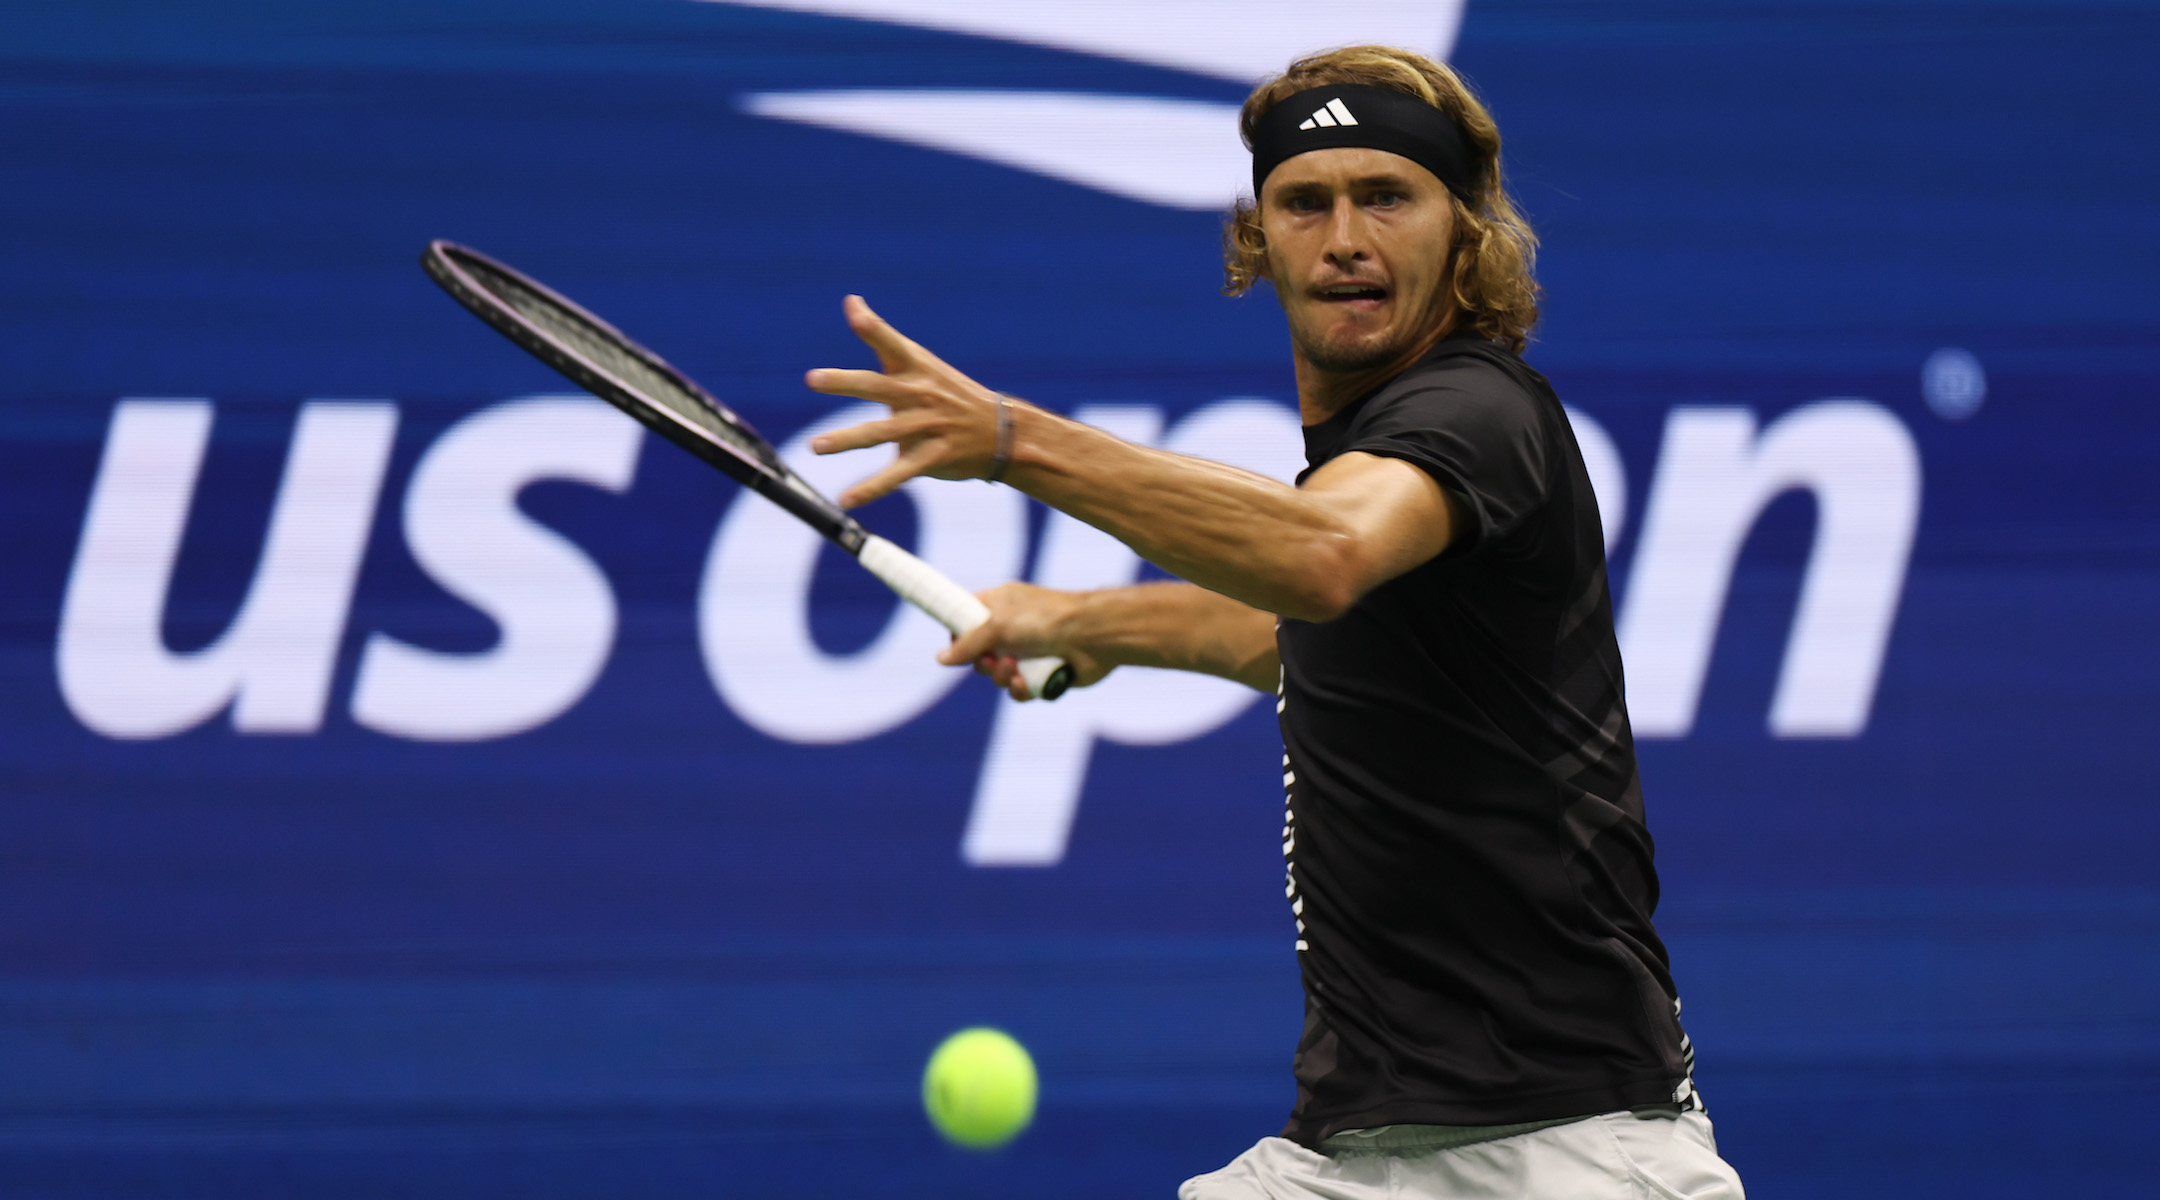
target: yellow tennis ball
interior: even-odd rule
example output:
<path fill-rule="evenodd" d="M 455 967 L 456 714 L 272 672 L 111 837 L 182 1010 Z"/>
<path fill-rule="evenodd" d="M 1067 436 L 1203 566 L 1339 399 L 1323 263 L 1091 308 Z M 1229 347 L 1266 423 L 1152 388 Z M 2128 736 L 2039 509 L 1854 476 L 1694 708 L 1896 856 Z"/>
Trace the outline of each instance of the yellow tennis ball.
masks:
<path fill-rule="evenodd" d="M 1034 1114 L 1038 1084 L 1035 1066 L 1026 1049 L 1008 1034 L 994 1028 L 974 1027 L 952 1034 L 932 1053 L 923 1077 L 923 1101 L 930 1120 L 945 1137 L 957 1144 L 976 1149 L 991 1149 L 1009 1142 L 1029 1124 Z"/>

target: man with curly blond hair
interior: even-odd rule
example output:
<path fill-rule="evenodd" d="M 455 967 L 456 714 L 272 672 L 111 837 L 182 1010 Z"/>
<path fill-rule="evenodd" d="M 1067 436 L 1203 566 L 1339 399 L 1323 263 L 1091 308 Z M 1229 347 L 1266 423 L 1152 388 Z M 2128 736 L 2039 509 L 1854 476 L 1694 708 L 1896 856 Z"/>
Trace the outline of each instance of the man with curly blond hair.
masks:
<path fill-rule="evenodd" d="M 1013 583 L 983 594 L 994 616 L 945 651 L 1026 698 L 1018 658 L 1060 655 L 1085 687 L 1124 663 L 1208 672 L 1278 695 L 1287 794 L 1284 851 L 1307 1007 L 1288 1125 L 1222 1169 L 1184 1183 L 1181 1200 L 1313 1197 L 1741 1197 L 1697 1096 L 1666 952 L 1650 920 L 1658 892 L 1623 690 L 1595 496 L 1564 411 L 1546 380 L 1519 358 L 1537 315 L 1533 235 L 1502 189 L 1499 132 L 1483 106 L 1450 68 L 1414 53 L 1366 45 L 1309 56 L 1254 91 L 1241 113 L 1254 187 L 1225 230 L 1227 291 L 1269 282 L 1287 317 L 1309 466 L 1294 487 L 1217 464 L 1138 446 L 999 394 L 954 370 L 849 297 L 848 322 L 879 354 L 881 371 L 812 370 L 811 388 L 885 403 L 892 416 L 816 439 L 820 454 L 894 442 L 896 461 L 841 498 L 865 504 L 916 476 L 998 479 L 1108 532 L 1186 581 L 1072 594 Z"/>

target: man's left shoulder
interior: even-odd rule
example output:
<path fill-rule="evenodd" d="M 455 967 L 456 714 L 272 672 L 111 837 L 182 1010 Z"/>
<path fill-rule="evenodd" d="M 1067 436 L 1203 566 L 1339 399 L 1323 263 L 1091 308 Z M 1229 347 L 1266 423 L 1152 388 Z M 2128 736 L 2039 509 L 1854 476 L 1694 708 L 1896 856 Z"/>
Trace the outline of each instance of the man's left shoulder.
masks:
<path fill-rule="evenodd" d="M 1390 383 L 1380 397 L 1384 407 L 1423 411 L 1429 418 L 1445 423 L 1475 421 L 1527 432 L 1540 428 L 1550 411 L 1557 411 L 1558 402 L 1546 380 L 1504 345 L 1477 338 L 1450 339 Z"/>
<path fill-rule="evenodd" d="M 1437 387 L 1488 392 L 1511 399 L 1532 400 L 1553 395 L 1550 383 L 1507 345 L 1477 337 L 1448 338 L 1394 381 L 1394 385 L 1412 388 Z"/>

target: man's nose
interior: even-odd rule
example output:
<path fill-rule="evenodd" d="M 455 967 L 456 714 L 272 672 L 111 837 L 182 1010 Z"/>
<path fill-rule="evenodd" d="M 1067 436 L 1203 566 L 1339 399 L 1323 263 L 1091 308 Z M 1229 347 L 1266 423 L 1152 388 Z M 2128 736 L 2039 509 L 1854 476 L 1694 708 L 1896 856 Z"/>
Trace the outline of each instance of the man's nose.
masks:
<path fill-rule="evenodd" d="M 1365 258 L 1368 251 L 1364 219 L 1359 207 L 1347 197 L 1338 199 L 1331 209 L 1324 251 L 1327 260 L 1339 267 Z"/>

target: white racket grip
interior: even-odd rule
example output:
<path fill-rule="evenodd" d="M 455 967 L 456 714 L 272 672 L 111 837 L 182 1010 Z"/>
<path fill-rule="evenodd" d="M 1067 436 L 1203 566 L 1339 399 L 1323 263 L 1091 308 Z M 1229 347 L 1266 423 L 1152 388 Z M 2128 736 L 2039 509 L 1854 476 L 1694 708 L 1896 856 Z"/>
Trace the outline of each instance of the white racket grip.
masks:
<path fill-rule="evenodd" d="M 990 619 L 989 609 L 964 587 L 908 551 L 877 535 L 867 536 L 856 556 L 862 565 L 896 593 L 944 625 L 955 636 L 969 631 Z M 1067 664 L 1055 657 L 1023 658 L 1017 665 L 1031 697 L 1053 699 L 1065 689 L 1061 681 L 1053 688 L 1052 681 Z"/>

